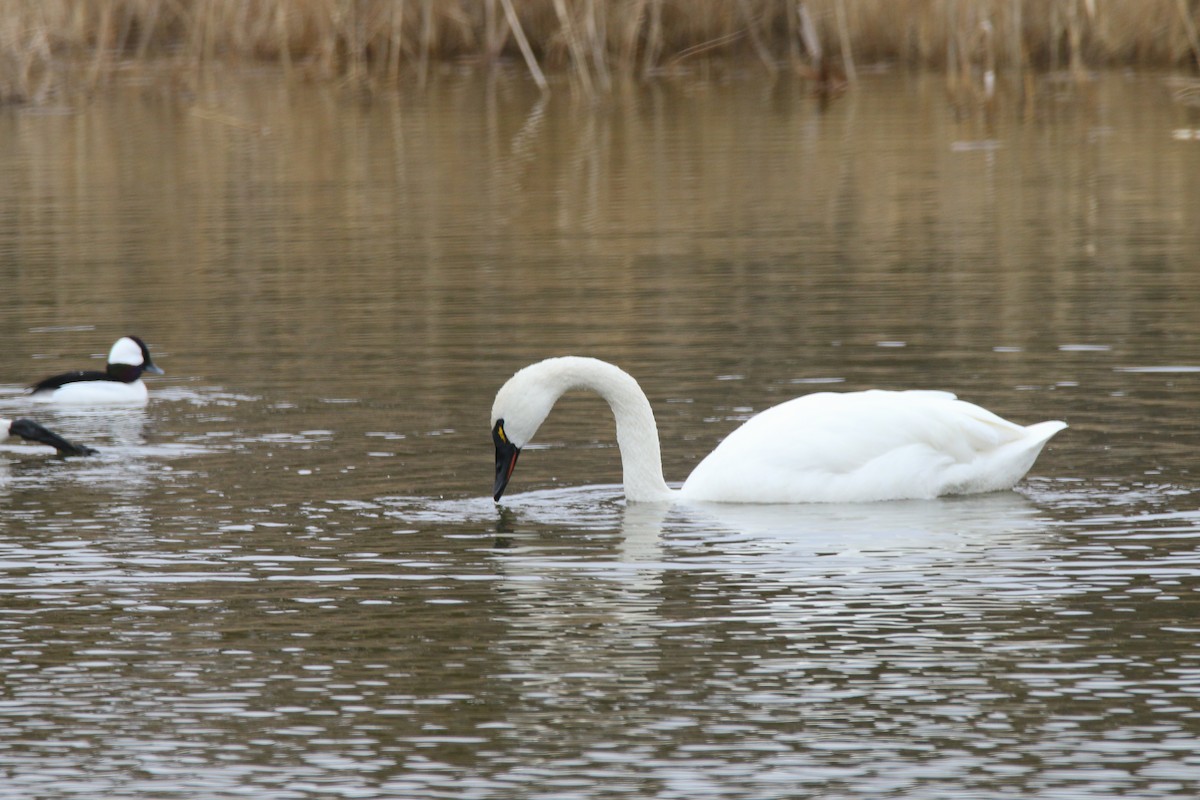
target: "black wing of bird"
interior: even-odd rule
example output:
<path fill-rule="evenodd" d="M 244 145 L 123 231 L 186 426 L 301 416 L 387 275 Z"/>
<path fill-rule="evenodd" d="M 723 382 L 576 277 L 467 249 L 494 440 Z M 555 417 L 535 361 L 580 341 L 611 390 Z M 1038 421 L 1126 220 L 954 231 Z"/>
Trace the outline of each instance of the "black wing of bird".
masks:
<path fill-rule="evenodd" d="M 29 388 L 32 392 L 47 391 L 57 389 L 69 383 L 89 381 L 111 380 L 105 372 L 82 370 L 77 370 L 46 378 Z"/>

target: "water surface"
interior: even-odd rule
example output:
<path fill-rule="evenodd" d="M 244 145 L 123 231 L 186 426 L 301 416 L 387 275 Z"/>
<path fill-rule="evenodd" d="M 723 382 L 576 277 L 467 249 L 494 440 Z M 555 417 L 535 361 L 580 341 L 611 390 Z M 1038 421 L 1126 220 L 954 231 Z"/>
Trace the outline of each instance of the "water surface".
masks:
<path fill-rule="evenodd" d="M 875 75 L 824 111 L 799 82 L 677 80 L 590 105 L 561 90 L 544 100 L 521 81 L 444 74 L 426 92 L 372 95 L 223 74 L 185 98 L 136 84 L 78 105 L 0 113 L 0 268 L 4 277 L 0 414 L 27 414 L 102 451 L 98 458 L 58 460 L 32 446 L 6 443 L 0 453 L 0 795 L 13 797 L 510 798 L 1192 797 L 1200 787 L 1197 409 L 1200 404 L 1200 143 L 1177 134 L 1198 126 L 1157 75 L 1105 75 L 1083 88 L 1046 80 L 1028 104 L 1007 92 L 993 110 L 950 104 L 941 79 Z M 815 390 L 916 387 L 949 389 L 1018 421 L 1067 420 L 1017 492 L 930 502 L 779 508 L 625 506 L 609 412 L 594 396 L 564 399 L 522 460 L 502 508 L 492 504 L 489 411 L 494 390 L 520 365 L 568 352 L 619 362 L 641 381 L 658 414 L 667 478 L 676 482 L 742 419 L 790 396 Z M 166 372 L 144 411 L 58 413 L 30 405 L 21 387 L 51 372 L 90 366 L 125 332 L 143 335 Z"/>

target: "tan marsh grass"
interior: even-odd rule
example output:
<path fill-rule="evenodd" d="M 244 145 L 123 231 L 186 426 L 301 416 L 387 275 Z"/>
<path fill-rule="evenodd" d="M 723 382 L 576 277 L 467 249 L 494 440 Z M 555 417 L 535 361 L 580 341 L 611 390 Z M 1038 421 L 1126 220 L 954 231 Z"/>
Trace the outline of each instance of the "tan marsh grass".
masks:
<path fill-rule="evenodd" d="M 1083 70 L 1110 66 L 1196 67 L 1200 62 L 1200 0 L 252 0 L 5 0 L 0 5 L 0 101 L 36 101 L 75 77 L 94 85 L 131 64 L 168 57 L 184 64 L 267 62 L 320 78 L 425 76 L 435 62 L 468 60 L 485 66 L 504 59 L 524 64 L 543 88 L 548 74 L 565 71 L 588 90 L 603 90 L 616 74 L 649 77 L 713 59 L 750 59 L 769 72 L 785 69 L 811 70 L 824 62 L 853 77 L 855 64 L 883 63 L 951 71 L 1018 68 Z"/>

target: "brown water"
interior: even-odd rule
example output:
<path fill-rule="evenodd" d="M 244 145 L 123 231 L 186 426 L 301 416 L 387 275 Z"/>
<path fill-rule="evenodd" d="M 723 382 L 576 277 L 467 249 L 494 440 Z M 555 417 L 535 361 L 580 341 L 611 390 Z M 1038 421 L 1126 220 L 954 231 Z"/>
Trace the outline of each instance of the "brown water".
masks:
<path fill-rule="evenodd" d="M 445 74 L 425 92 L 367 96 L 256 77 L 215 76 L 191 101 L 138 85 L 70 107 L 0 112 L 0 247 L 3 414 L 27 414 L 103 450 L 99 458 L 58 461 L 27 445 L 5 445 L 0 500 L 0 796 L 51 798 L 1006 798 L 1193 797 L 1200 788 L 1200 475 L 1195 470 L 1200 369 L 1200 142 L 1183 135 L 1200 127 L 1159 76 L 1106 75 L 1082 89 L 1045 80 L 1028 108 L 1005 96 L 992 116 L 950 107 L 940 78 L 874 77 L 823 112 L 800 83 L 672 82 L 590 106 L 560 90 L 544 101 L 522 81 Z M 614 360 L 640 379 L 658 413 L 667 478 L 676 482 L 742 418 L 789 396 L 819 389 L 947 388 L 1019 421 L 1068 420 L 1017 492 L 934 502 L 788 508 L 626 508 L 608 409 L 585 395 L 562 402 L 523 458 L 502 509 L 492 504 L 489 412 L 494 391 L 517 367 L 570 351 Z M 57 414 L 29 405 L 20 389 L 35 378 L 94 362 L 124 332 L 142 334 L 165 370 L 144 413 Z"/>

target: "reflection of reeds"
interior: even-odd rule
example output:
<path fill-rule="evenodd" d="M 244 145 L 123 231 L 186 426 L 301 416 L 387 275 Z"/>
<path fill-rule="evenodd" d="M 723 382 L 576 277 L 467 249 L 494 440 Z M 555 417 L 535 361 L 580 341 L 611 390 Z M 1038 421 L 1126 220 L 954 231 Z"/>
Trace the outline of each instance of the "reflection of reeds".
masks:
<path fill-rule="evenodd" d="M 103 80 L 123 63 L 167 55 L 195 65 L 218 61 L 267 61 L 317 76 L 398 78 L 406 69 L 423 79 L 434 62 L 466 59 L 492 63 L 501 58 L 520 59 L 543 87 L 543 69 L 569 73 L 583 88 L 598 92 L 609 85 L 613 73 L 647 75 L 688 65 L 698 58 L 749 56 L 771 72 L 786 64 L 817 63 L 811 42 L 819 39 L 827 57 L 853 81 L 855 64 L 886 62 L 963 72 L 993 60 L 992 68 L 1067 68 L 1078 75 L 1090 68 L 1109 65 L 1200 66 L 1196 3 L 1188 0 L 892 0 L 254 0 L 6 0 L 0 7 L 0 101 L 36 99 L 62 65 L 83 64 L 91 81 Z"/>

